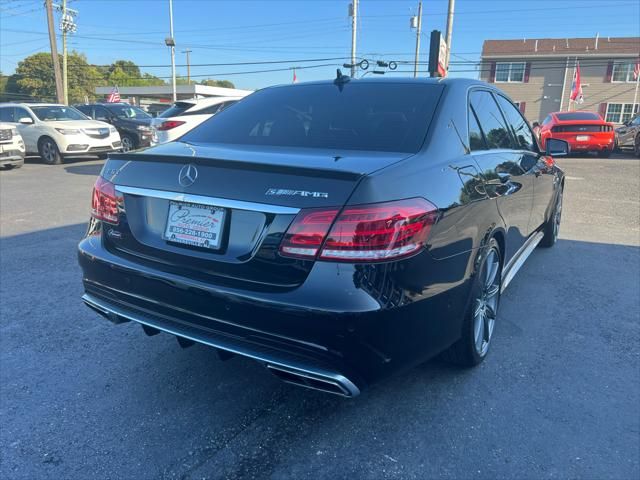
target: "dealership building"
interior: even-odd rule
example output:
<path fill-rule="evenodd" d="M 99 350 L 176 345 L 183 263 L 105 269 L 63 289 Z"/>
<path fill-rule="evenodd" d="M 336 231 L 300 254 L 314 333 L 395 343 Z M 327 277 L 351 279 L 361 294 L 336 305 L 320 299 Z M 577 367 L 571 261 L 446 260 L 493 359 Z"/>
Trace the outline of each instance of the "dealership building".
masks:
<path fill-rule="evenodd" d="M 480 67 L 480 78 L 497 86 L 510 96 L 530 122 L 542 121 L 550 112 L 572 110 L 586 110 L 599 112 L 607 121 L 620 124 L 629 119 L 634 113 L 639 111 L 640 94 L 637 81 L 634 77 L 634 67 L 640 56 L 640 37 L 593 37 L 589 38 L 495 40 L 486 40 L 483 45 Z M 570 93 L 576 62 L 580 67 L 583 103 L 570 102 Z"/>

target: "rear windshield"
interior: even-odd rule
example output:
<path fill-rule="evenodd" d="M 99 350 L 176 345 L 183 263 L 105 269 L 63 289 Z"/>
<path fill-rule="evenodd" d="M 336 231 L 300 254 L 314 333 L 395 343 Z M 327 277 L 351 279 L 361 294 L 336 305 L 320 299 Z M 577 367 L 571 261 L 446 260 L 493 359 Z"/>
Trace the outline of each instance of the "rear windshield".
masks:
<path fill-rule="evenodd" d="M 340 88 L 333 84 L 298 85 L 265 89 L 248 96 L 232 108 L 224 111 L 208 120 L 184 136 L 179 140 L 192 143 L 214 143 L 292 147 L 404 152 L 414 153 L 419 150 L 423 142 L 443 87 L 439 85 L 400 83 L 360 83 L 353 81 Z"/>
<path fill-rule="evenodd" d="M 600 120 L 600 116 L 596 113 L 588 112 L 573 112 L 569 113 L 560 113 L 556 114 L 557 118 L 561 121 L 588 120 Z"/>
<path fill-rule="evenodd" d="M 194 106 L 194 103 L 190 102 L 176 102 L 173 106 L 162 112 L 158 117 L 162 118 L 166 118 L 178 116 L 182 115 L 186 110 Z"/>

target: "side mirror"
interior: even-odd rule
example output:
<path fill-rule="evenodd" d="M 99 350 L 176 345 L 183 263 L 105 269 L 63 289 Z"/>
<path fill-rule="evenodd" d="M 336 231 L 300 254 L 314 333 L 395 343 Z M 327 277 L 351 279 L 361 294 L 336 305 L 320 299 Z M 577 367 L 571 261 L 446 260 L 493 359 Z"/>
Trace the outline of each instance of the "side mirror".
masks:
<path fill-rule="evenodd" d="M 545 143 L 545 153 L 550 156 L 555 157 L 565 156 L 569 154 L 570 150 L 568 142 L 563 140 L 552 138 L 548 138 Z"/>
<path fill-rule="evenodd" d="M 34 123 L 33 119 L 29 117 L 23 117 L 18 120 L 18 123 L 25 125 L 32 124 Z"/>

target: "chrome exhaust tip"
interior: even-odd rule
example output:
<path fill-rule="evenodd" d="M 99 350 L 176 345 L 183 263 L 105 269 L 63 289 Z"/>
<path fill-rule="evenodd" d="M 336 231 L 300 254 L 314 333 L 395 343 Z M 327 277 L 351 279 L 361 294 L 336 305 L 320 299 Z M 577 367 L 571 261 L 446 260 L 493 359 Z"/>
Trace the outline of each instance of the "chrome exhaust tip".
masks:
<path fill-rule="evenodd" d="M 266 367 L 269 371 L 281 380 L 287 383 L 328 393 L 330 393 L 350 398 L 359 395 L 360 391 L 352 382 L 342 375 L 327 376 L 287 367 L 279 365 L 267 364 Z"/>

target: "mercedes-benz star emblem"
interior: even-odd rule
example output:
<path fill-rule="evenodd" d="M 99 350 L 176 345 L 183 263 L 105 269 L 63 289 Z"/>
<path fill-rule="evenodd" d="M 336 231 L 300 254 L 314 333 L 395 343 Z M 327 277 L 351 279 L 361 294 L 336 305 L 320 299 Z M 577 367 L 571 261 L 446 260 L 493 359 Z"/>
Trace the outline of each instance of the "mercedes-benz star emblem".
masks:
<path fill-rule="evenodd" d="M 198 172 L 196 168 L 193 164 L 188 164 L 183 166 L 179 173 L 179 184 L 184 187 L 191 186 L 196 180 L 198 176 Z"/>

